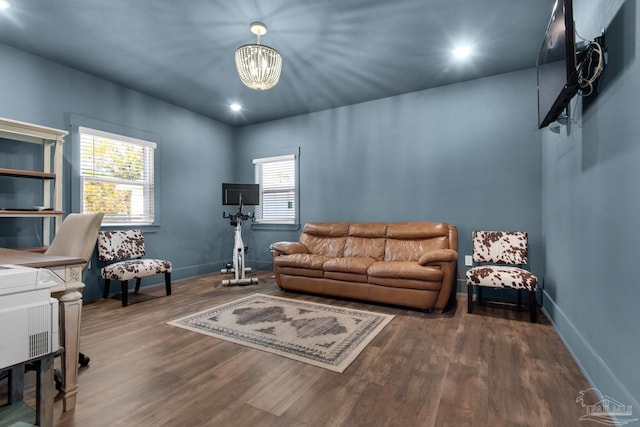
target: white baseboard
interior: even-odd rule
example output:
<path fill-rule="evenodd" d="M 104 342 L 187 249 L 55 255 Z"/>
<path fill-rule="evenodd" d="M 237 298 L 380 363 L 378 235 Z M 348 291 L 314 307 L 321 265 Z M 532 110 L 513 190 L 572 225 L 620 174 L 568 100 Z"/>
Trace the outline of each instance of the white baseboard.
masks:
<path fill-rule="evenodd" d="M 585 338 L 574 324 L 556 304 L 547 292 L 543 291 L 544 305 L 542 309 L 547 317 L 585 376 L 590 385 L 599 390 L 605 395 L 609 396 L 627 404 L 632 405 L 635 419 L 640 412 L 640 404 L 631 394 L 625 386 L 620 380 L 611 370 L 605 362 Z M 613 384 L 618 390 L 610 390 L 610 385 L 599 384 L 594 380 L 585 366 L 596 366 L 601 372 L 600 376 L 606 376 L 609 380 L 609 384 Z"/>

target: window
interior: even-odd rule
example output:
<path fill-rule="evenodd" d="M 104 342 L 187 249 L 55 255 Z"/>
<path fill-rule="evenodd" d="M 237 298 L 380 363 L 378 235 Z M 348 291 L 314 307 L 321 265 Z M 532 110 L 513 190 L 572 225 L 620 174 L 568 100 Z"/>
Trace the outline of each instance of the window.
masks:
<path fill-rule="evenodd" d="M 255 182 L 260 185 L 260 205 L 256 207 L 255 215 L 257 223 L 274 224 L 295 224 L 297 220 L 297 204 L 296 155 L 286 155 L 284 156 L 254 159 L 253 163 L 255 168 Z"/>
<path fill-rule="evenodd" d="M 105 212 L 103 224 L 154 224 L 154 159 L 155 143 L 87 128 L 79 127 L 81 163 L 80 167 L 81 183 L 81 209 L 82 213 Z"/>

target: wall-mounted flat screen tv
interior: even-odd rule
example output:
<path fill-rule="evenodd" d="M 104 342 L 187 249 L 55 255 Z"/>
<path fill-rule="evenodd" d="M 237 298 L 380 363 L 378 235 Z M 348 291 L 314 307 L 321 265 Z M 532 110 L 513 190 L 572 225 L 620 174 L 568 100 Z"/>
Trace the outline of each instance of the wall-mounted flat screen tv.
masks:
<path fill-rule="evenodd" d="M 541 49 L 536 63 L 538 88 L 538 128 L 544 128 L 557 119 L 578 90 L 578 79 L 576 63 L 575 31 L 573 17 L 572 0 L 556 0 Z"/>
<path fill-rule="evenodd" d="M 222 205 L 238 205 L 242 202 L 243 205 L 259 205 L 259 184 L 246 184 L 224 183 L 222 185 Z"/>

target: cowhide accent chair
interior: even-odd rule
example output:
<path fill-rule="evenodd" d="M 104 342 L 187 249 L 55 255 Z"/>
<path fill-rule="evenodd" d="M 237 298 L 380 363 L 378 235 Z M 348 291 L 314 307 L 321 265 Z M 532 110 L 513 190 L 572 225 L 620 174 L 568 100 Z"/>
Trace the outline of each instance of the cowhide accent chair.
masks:
<path fill-rule="evenodd" d="M 165 274 L 166 295 L 171 295 L 171 277 L 172 265 L 169 261 L 158 259 L 141 259 L 145 254 L 145 246 L 143 232 L 137 229 L 122 231 L 101 231 L 98 236 L 98 246 L 99 260 L 104 262 L 105 266 L 100 270 L 105 283 L 103 298 L 107 298 L 109 294 L 110 280 L 117 280 L 121 282 L 122 302 L 123 307 L 128 306 L 128 281 L 136 278 L 135 293 L 138 293 L 142 278 L 159 274 Z"/>
<path fill-rule="evenodd" d="M 527 291 L 529 295 L 529 307 L 531 322 L 535 323 L 537 319 L 537 312 L 536 293 L 538 280 L 536 276 L 523 268 L 528 262 L 528 234 L 524 232 L 484 231 L 474 231 L 472 236 L 473 256 L 474 267 L 467 271 L 466 276 L 468 291 L 468 314 L 473 312 L 473 290 L 476 286 L 478 290 L 478 303 L 482 303 L 482 287 L 514 289 L 518 291 L 518 307 L 520 310 L 522 303 L 522 291 Z"/>

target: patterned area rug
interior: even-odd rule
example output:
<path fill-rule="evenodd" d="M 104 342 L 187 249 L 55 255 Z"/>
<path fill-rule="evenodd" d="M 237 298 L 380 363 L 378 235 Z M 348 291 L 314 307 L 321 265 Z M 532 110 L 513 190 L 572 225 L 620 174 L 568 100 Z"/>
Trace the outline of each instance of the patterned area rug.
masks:
<path fill-rule="evenodd" d="M 210 309 L 168 322 L 168 324 L 286 357 L 337 372 L 343 372 L 366 346 L 391 320 L 395 316 L 258 294 L 254 294 Z"/>

